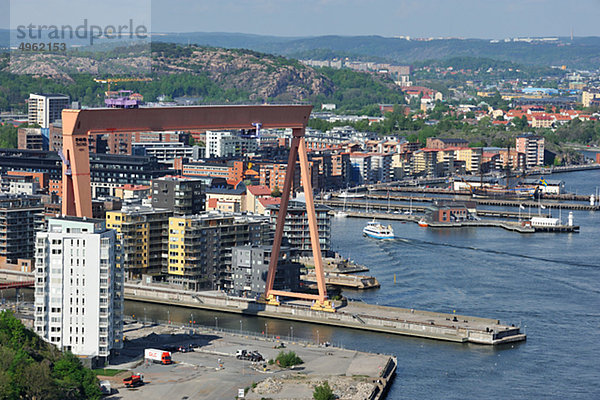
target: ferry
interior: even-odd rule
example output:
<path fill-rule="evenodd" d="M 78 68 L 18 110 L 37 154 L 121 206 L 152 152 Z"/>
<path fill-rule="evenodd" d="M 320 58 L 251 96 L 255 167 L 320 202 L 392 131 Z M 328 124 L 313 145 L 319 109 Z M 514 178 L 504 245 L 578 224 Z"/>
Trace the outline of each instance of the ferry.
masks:
<path fill-rule="evenodd" d="M 363 230 L 363 235 L 377 239 L 394 239 L 394 233 L 391 225 L 385 226 L 373 220 L 373 221 L 368 222 L 367 226 Z"/>

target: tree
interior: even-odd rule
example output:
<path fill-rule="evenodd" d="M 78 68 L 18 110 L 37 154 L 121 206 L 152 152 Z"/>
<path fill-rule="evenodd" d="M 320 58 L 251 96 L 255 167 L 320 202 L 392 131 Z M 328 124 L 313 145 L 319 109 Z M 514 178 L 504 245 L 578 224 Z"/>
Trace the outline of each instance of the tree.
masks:
<path fill-rule="evenodd" d="M 0 312 L 0 399 L 14 400 L 21 399 L 75 400 L 82 399 L 99 399 L 101 395 L 97 378 L 91 370 L 84 368 L 78 358 L 68 352 L 63 354 L 53 345 L 46 343 L 32 331 L 24 327 L 22 323 L 9 311 Z"/>
<path fill-rule="evenodd" d="M 283 351 L 281 351 L 276 358 L 278 365 L 284 368 L 290 367 L 296 365 L 303 364 L 303 360 L 292 351 L 287 352 Z"/>
<path fill-rule="evenodd" d="M 282 196 L 282 192 L 280 190 L 278 186 L 275 186 L 275 187 L 271 193 L 271 196 L 274 197 L 280 197 Z"/>
<path fill-rule="evenodd" d="M 335 400 L 336 396 L 334 395 L 333 391 L 329 385 L 328 381 L 325 381 L 322 385 L 316 386 L 314 391 L 313 394 L 313 399 L 318 400 Z"/>

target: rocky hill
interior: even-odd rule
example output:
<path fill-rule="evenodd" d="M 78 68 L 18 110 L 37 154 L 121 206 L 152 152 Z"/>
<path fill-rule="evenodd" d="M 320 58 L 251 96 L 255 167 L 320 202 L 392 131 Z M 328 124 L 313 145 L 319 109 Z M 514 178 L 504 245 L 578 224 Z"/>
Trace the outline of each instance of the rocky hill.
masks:
<path fill-rule="evenodd" d="M 141 93 L 147 101 L 155 101 L 159 98 L 186 98 L 190 104 L 257 103 L 288 103 L 309 102 L 318 106 L 322 103 L 336 103 L 340 110 L 368 113 L 372 111 L 364 109 L 381 103 L 392 104 L 403 103 L 401 91 L 389 77 L 346 70 L 316 69 L 304 65 L 293 59 L 242 49 L 229 49 L 201 46 L 184 46 L 168 43 L 153 43 L 145 58 L 139 52 L 117 48 L 101 52 L 72 51 L 66 54 L 25 54 L 18 58 L 0 54 L 0 110 L 13 108 L 25 109 L 24 99 L 32 92 L 56 92 L 69 94 L 73 100 L 89 106 L 100 106 L 104 104 L 104 92 L 107 87 L 96 82 L 93 78 L 115 78 L 136 76 L 153 77 L 151 82 L 125 82 L 110 86 L 112 90 L 126 89 Z"/>
<path fill-rule="evenodd" d="M 333 92 L 334 86 L 331 80 L 312 69 L 293 60 L 246 50 L 236 50 L 195 46 L 183 48 L 160 44 L 153 47 L 153 70 L 156 75 L 185 73 L 198 74 L 208 74 L 210 79 L 224 89 L 237 89 L 249 93 L 248 99 L 252 101 L 274 99 L 281 101 L 304 101 L 319 95 L 329 96 Z"/>

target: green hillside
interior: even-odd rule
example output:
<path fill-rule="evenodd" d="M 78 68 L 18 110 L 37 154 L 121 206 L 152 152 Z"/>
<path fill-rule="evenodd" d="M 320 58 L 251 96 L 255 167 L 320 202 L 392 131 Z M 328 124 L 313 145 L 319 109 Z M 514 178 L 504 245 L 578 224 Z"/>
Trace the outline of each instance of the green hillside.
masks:
<path fill-rule="evenodd" d="M 97 378 L 91 370 L 84 368 L 76 357 L 69 353 L 62 353 L 53 346 L 45 342 L 33 332 L 25 327 L 10 311 L 1 311 L 0 316 L 0 399 L 6 400 L 29 399 L 67 400 L 88 399 L 100 399 L 100 392 Z"/>

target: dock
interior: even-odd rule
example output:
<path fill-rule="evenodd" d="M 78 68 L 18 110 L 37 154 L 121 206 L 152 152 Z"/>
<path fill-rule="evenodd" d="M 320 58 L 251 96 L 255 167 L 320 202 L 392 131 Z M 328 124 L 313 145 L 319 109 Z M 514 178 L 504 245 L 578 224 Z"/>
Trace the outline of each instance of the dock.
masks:
<path fill-rule="evenodd" d="M 353 275 L 324 271 L 325 284 L 345 288 L 361 290 L 379 288 L 380 285 L 376 278 L 371 276 Z M 317 282 L 314 271 L 308 271 L 310 273 L 300 276 L 300 279 L 306 282 L 313 283 Z"/>
<path fill-rule="evenodd" d="M 495 199 L 481 198 L 475 198 L 469 197 L 468 200 L 482 205 L 487 205 L 509 207 L 520 207 L 520 206 L 536 208 L 540 206 L 557 209 L 559 208 L 566 209 L 593 211 L 600 210 L 600 205 L 592 205 L 583 203 L 548 201 L 536 201 L 524 199 L 522 200 Z M 367 199 L 401 201 L 424 202 L 428 202 L 432 203 L 437 200 L 445 200 L 442 198 L 421 196 L 377 195 L 375 194 L 365 195 Z M 353 201 L 346 205 L 358 203 Z M 468 199 L 462 199 L 465 201 Z"/>
<path fill-rule="evenodd" d="M 171 305 L 279 319 L 379 332 L 462 343 L 474 343 L 484 345 L 497 345 L 526 340 L 526 336 L 518 326 L 502 324 L 496 319 L 482 318 L 456 314 L 432 312 L 401 308 L 373 305 L 351 301 L 341 301 L 335 305 L 337 309 L 335 313 L 312 310 L 309 302 L 298 300 L 288 302 L 278 306 L 261 303 L 253 299 L 232 297 L 220 292 L 192 292 L 156 285 L 149 286 L 139 284 L 125 283 L 124 290 L 126 300 Z"/>

